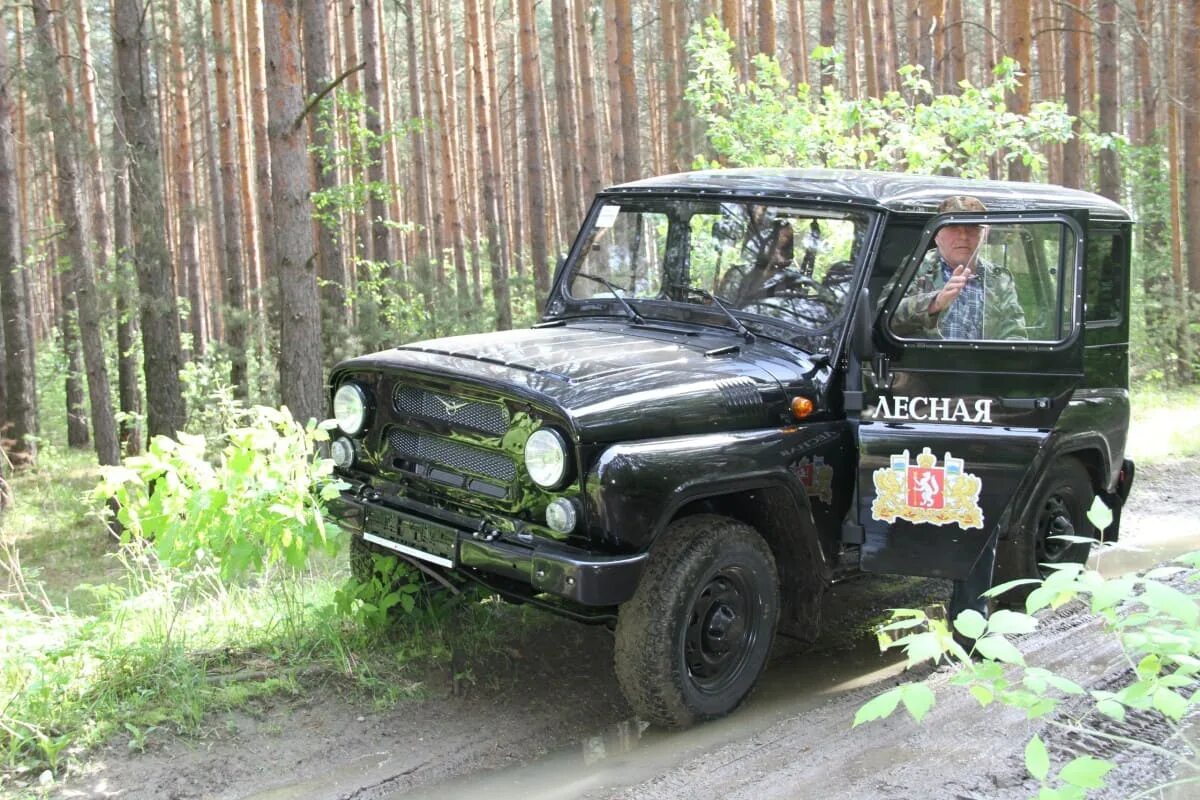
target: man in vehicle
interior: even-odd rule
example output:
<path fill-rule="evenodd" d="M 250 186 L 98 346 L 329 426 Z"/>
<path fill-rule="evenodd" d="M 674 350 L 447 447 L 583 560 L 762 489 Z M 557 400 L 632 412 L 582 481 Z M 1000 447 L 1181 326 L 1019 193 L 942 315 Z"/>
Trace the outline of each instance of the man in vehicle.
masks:
<path fill-rule="evenodd" d="M 903 336 L 950 339 L 1026 339 L 1024 312 L 1018 300 L 1012 276 L 1008 271 L 981 258 L 980 251 L 986 239 L 986 225 L 950 224 L 940 228 L 934 238 L 937 256 L 928 255 L 919 267 L 906 295 L 897 306 L 892 324 L 893 330 Z M 984 213 L 987 209 L 979 199 L 964 194 L 944 199 L 937 210 L 941 214 L 963 212 Z"/>

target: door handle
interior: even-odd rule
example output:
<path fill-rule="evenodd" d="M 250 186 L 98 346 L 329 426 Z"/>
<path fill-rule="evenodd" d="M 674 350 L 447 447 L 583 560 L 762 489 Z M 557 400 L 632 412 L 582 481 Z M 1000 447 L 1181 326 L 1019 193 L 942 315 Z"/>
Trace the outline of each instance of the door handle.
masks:
<path fill-rule="evenodd" d="M 1018 410 L 1045 410 L 1050 408 L 1051 402 L 1050 398 L 1046 397 L 1039 397 L 1035 398 L 999 398 L 999 405 L 1004 408 Z"/>

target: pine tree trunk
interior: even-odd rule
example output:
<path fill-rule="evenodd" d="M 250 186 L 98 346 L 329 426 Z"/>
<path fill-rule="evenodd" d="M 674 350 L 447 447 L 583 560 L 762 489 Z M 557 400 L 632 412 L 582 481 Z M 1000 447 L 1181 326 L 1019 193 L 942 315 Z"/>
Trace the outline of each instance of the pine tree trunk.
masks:
<path fill-rule="evenodd" d="M 1081 127 L 1079 119 L 1082 108 L 1082 66 L 1080 62 L 1082 55 L 1082 32 L 1080 28 L 1079 0 L 1065 0 L 1063 7 L 1065 14 L 1065 26 L 1063 54 L 1064 96 L 1068 113 L 1075 118 L 1072 128 L 1072 138 L 1063 144 L 1063 185 L 1074 188 L 1083 188 L 1084 177 L 1083 172 L 1081 144 L 1079 137 Z"/>
<path fill-rule="evenodd" d="M 1171 231 L 1171 269 L 1177 324 L 1176 330 L 1177 374 L 1181 382 L 1189 384 L 1194 381 L 1192 362 L 1192 342 L 1190 330 L 1189 287 L 1185 283 L 1183 203 L 1183 162 L 1181 156 L 1181 140 L 1183 125 L 1180 116 L 1179 100 L 1183 95 L 1179 50 L 1180 26 L 1178 3 L 1166 3 L 1168 17 L 1164 35 L 1167 42 L 1166 52 L 1167 72 L 1167 94 L 1172 100 L 1168 104 L 1168 151 Z"/>
<path fill-rule="evenodd" d="M 174 171 L 180 246 L 178 253 L 181 268 L 187 277 L 188 297 L 190 302 L 189 321 L 193 352 L 198 356 L 205 354 L 208 334 L 204 317 L 204 299 L 198 250 L 196 190 L 192 156 L 193 140 L 187 75 L 183 52 L 182 22 L 178 0 L 168 0 L 168 19 L 171 81 L 173 85 L 173 118 L 175 125 Z"/>
<path fill-rule="evenodd" d="M 634 35 L 630 0 L 616 0 L 616 32 L 618 43 L 618 68 L 620 80 L 620 95 L 624 165 L 622 180 L 631 181 L 640 178 L 642 171 L 638 97 L 634 76 Z"/>
<path fill-rule="evenodd" d="M 90 25 L 86 3 L 78 1 L 75 5 L 76 32 L 79 44 L 79 77 L 87 137 L 85 155 L 88 201 L 91 205 L 92 234 L 95 240 L 96 256 L 102 266 L 107 264 L 112 254 L 106 194 L 103 184 L 104 169 L 101 146 L 99 120 L 95 91 L 96 73 L 92 57 Z"/>
<path fill-rule="evenodd" d="M 174 276 L 166 246 L 163 195 L 160 179 L 161 168 L 153 109 L 150 105 L 149 90 L 147 22 L 138 0 L 115 0 L 113 33 L 118 85 L 117 95 L 118 119 L 126 134 L 130 181 L 130 212 L 133 228 L 133 251 L 139 287 L 148 434 L 175 437 L 185 424 L 185 409 L 179 377 L 182 365 Z"/>
<path fill-rule="evenodd" d="M 433 218 L 430 206 L 431 194 L 428 182 L 426 135 L 421 125 L 412 125 L 410 131 L 410 139 L 412 151 L 412 167 L 417 183 L 417 210 L 418 238 L 417 253 L 420 288 L 427 306 L 432 308 L 435 295 L 431 271 L 432 255 L 431 237 Z M 410 105 L 409 114 L 415 120 L 424 118 L 418 64 L 419 58 L 413 0 L 405 0 L 406 34 L 406 48 L 408 56 L 408 85 Z"/>
<path fill-rule="evenodd" d="M 1150 44 L 1153 40 L 1153 0 L 1137 0 L 1136 6 L 1137 26 L 1134 54 L 1140 102 L 1139 112 L 1134 119 L 1138 120 L 1136 141 L 1138 145 L 1147 146 L 1153 143 L 1157 125 L 1157 92 L 1151 64 L 1151 48 Z"/>
<path fill-rule="evenodd" d="M 580 105 L 582 113 L 581 122 L 582 151 L 580 155 L 582 198 L 585 203 L 602 187 L 603 162 L 599 142 L 599 122 L 596 111 L 597 99 L 595 88 L 595 70 L 591 31 L 587 18 L 590 6 L 587 0 L 575 0 L 575 40 L 579 70 Z"/>
<path fill-rule="evenodd" d="M 83 380 L 84 369 L 77 321 L 78 315 L 74 293 L 70 291 L 68 275 L 54 278 L 55 293 L 59 300 L 59 326 L 66 365 L 64 388 L 67 419 L 67 441 L 69 447 L 79 449 L 87 448 L 91 442 Z"/>
<path fill-rule="evenodd" d="M 263 38 L 262 9 L 259 3 L 249 1 L 245 6 L 245 34 L 246 66 L 250 86 L 249 101 L 255 157 L 255 183 L 261 254 L 260 271 L 251 276 L 251 284 L 255 290 L 251 300 L 260 319 L 264 319 L 267 286 L 272 277 L 268 272 L 280 261 L 275 250 L 277 240 L 273 232 L 278 232 L 274 222 L 273 196 L 268 125 L 268 95 L 263 59 Z M 261 336 L 265 326 L 259 326 Z"/>
<path fill-rule="evenodd" d="M 1005 5 L 1005 43 L 1007 54 L 1019 63 L 1021 71 L 1025 73 L 1016 89 L 1007 96 L 1007 105 L 1012 114 L 1027 115 L 1031 107 L 1031 85 L 1029 76 L 1031 71 L 1031 39 L 1032 21 L 1030 0 L 1013 0 Z M 1021 160 L 1016 159 L 1008 163 L 1008 179 L 1015 181 L 1027 181 L 1031 179 L 1031 168 Z"/>
<path fill-rule="evenodd" d="M 1100 38 L 1098 74 L 1098 116 L 1100 133 L 1119 134 L 1118 107 L 1118 59 L 1117 5 L 1116 0 L 1099 0 L 1099 34 Z M 1121 179 L 1116 148 L 1111 147 L 1102 149 L 1099 154 L 1100 167 L 1099 194 L 1119 203 Z"/>
<path fill-rule="evenodd" d="M 1200 215 L 1200 84 L 1196 79 L 1200 72 L 1200 0 L 1190 0 L 1184 10 L 1188 18 L 1183 21 L 1183 51 L 1180 55 L 1180 64 L 1189 79 L 1186 83 L 1185 106 L 1183 121 L 1184 162 L 1183 173 L 1185 177 L 1184 191 L 1187 220 L 1187 258 L 1188 284 L 1191 289 L 1192 308 L 1200 304 Z M 1188 366 L 1192 371 L 1188 382 L 1195 382 L 1195 366 L 1189 362 Z M 1193 318 L 1189 307 L 1188 320 Z"/>
<path fill-rule="evenodd" d="M 621 92 L 620 58 L 617 13 L 617 0 L 604 0 L 605 18 L 605 36 L 607 101 L 604 105 L 609 119 L 607 149 L 610 154 L 608 181 L 619 182 L 625 180 L 625 166 L 626 162 L 624 136 L 625 127 L 621 116 L 624 110 L 620 102 Z"/>
<path fill-rule="evenodd" d="M 511 172 L 505 170 L 501 114 L 501 97 L 499 91 L 499 55 L 496 45 L 496 18 L 493 0 L 479 0 L 482 4 L 482 45 L 485 49 L 487 68 L 485 73 L 488 81 L 486 89 L 489 99 L 488 107 L 491 144 L 496 184 L 498 214 L 497 222 L 500 227 L 500 250 L 501 268 L 506 279 L 513 270 L 513 249 L 510 245 L 513 241 L 513 213 Z M 506 308 L 505 312 L 511 321 L 511 309 Z"/>
<path fill-rule="evenodd" d="M 824 48 L 836 48 L 836 33 L 835 4 L 833 0 L 821 0 L 821 11 L 819 35 L 819 45 Z M 834 80 L 833 61 L 827 58 L 820 62 L 820 85 L 822 90 L 833 85 Z"/>
<path fill-rule="evenodd" d="M 376 21 L 376 0 L 361 0 L 361 49 L 363 61 L 366 65 L 363 74 L 366 109 L 366 127 L 374 141 L 380 143 L 378 152 L 372 154 L 367 166 L 367 180 L 375 186 L 383 186 L 387 180 L 382 140 L 383 126 L 383 111 L 381 95 L 381 74 L 379 36 Z M 370 258 L 376 262 L 387 263 L 393 260 L 388 223 L 388 197 L 380 191 L 371 192 L 369 204 L 370 214 Z"/>
<path fill-rule="evenodd" d="M 860 32 L 863 48 L 862 52 L 867 96 L 876 97 L 880 95 L 880 82 L 879 65 L 876 61 L 875 44 L 876 38 L 872 31 L 871 20 L 870 0 L 853 0 L 852 6 L 857 8 Z"/>
<path fill-rule="evenodd" d="M 5 420 L 4 438 L 13 442 L 6 448 L 14 465 L 32 461 L 36 454 L 36 387 L 34 381 L 34 343 L 29 336 L 28 318 L 29 312 L 25 293 L 21 219 L 19 203 L 17 157 L 13 126 L 13 76 L 8 57 L 8 34 L 4 20 L 0 14 L 0 309 L 4 342 Z"/>
<path fill-rule="evenodd" d="M 529 196 L 532 268 L 539 314 L 548 294 L 550 277 L 549 252 L 547 237 L 547 200 L 545 192 L 546 172 L 543 159 L 543 145 L 545 135 L 539 111 L 542 105 L 542 77 L 533 0 L 519 0 L 522 103 L 525 117 L 526 169 Z"/>
<path fill-rule="evenodd" d="M 129 169 L 127 161 L 127 146 L 122 126 L 113 121 L 113 167 L 114 173 L 113 196 L 114 264 L 113 274 L 116 291 L 118 363 L 118 389 L 119 407 L 123 416 L 119 423 L 119 437 L 124 455 L 136 455 L 142 451 L 142 436 L 140 420 L 143 408 L 139 366 L 133 354 L 138 334 L 136 306 L 137 282 L 133 260 L 133 239 L 129 190 Z"/>
<path fill-rule="evenodd" d="M 757 51 L 777 59 L 777 30 L 775 0 L 758 0 L 758 30 Z"/>
<path fill-rule="evenodd" d="M 48 109 L 52 125 L 60 133 L 55 138 L 55 161 L 57 173 L 57 211 L 63 234 L 63 262 L 67 264 L 63 277 L 69 291 L 74 291 L 86 370 L 95 448 L 101 465 L 114 465 L 120 462 L 120 451 L 111 399 L 107 368 L 102 347 L 99 304 L 91 253 L 81 212 L 78 167 L 73 150 L 72 129 L 69 114 L 75 110 L 65 103 L 51 102 Z M 34 0 L 33 5 L 38 46 L 40 50 L 39 68 L 47 98 L 64 98 L 63 77 L 53 36 L 47 0 Z"/>
<path fill-rule="evenodd" d="M 807 22 L 803 0 L 788 0 L 787 6 L 789 14 L 790 29 L 789 38 L 793 84 L 809 84 L 807 33 Z"/>
<path fill-rule="evenodd" d="M 552 22 L 555 42 L 554 55 L 554 70 L 555 104 L 557 124 L 558 163 L 560 171 L 561 200 L 559 204 L 561 229 L 565 231 L 574 228 L 581 215 L 581 190 L 579 144 L 579 135 L 573 98 L 577 80 L 573 61 L 574 49 L 570 2 L 559 2 L 551 4 Z"/>
<path fill-rule="evenodd" d="M 196 0 L 193 10 L 193 28 L 198 34 L 201 148 L 205 167 L 206 189 L 204 202 L 199 204 L 208 208 L 208 230 L 202 240 L 208 256 L 201 262 L 207 264 L 205 293 L 210 335 L 214 341 L 225 342 L 224 320 L 219 296 L 222 278 L 226 271 L 223 246 L 224 205 L 221 190 L 220 159 L 214 127 L 212 82 L 209 67 L 209 41 L 205 31 L 206 16 L 203 0 Z"/>
<path fill-rule="evenodd" d="M 493 118 L 489 110 L 490 100 L 484 77 L 486 69 L 495 69 L 495 65 L 484 58 L 484 49 L 481 45 L 477 9 L 478 0 L 467 0 L 466 17 L 468 28 L 466 38 L 474 56 L 477 121 L 477 136 L 479 145 L 482 175 L 483 213 L 486 230 L 496 328 L 504 331 L 512 327 L 511 306 L 508 283 L 507 265 L 501 255 L 501 242 L 505 232 L 500 224 L 497 171 L 489 127 Z"/>
<path fill-rule="evenodd" d="M 313 186 L 304 132 L 304 85 L 297 0 L 267 0 L 263 4 L 263 31 L 272 48 L 266 62 L 268 92 L 268 133 L 275 228 L 274 250 L 279 260 L 272 268 L 278 282 L 280 331 L 279 346 L 280 396 L 297 420 L 323 419 L 325 415 L 318 292 L 310 196 Z"/>
<path fill-rule="evenodd" d="M 236 156 L 237 147 L 232 88 L 233 81 L 227 60 L 227 53 L 232 49 L 226 32 L 227 6 L 234 0 L 210 0 L 214 48 L 218 145 L 220 164 L 220 188 L 224 218 L 221 227 L 224 269 L 221 277 L 226 339 L 231 360 L 231 380 L 236 398 L 248 400 L 247 347 L 248 303 L 246 293 L 245 255 L 249 250 L 245 244 L 244 208 L 242 204 L 241 184 Z"/>

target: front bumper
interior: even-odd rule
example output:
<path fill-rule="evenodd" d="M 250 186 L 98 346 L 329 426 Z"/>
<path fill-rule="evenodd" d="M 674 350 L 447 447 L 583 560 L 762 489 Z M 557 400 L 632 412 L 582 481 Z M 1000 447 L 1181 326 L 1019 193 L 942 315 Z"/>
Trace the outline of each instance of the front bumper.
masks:
<path fill-rule="evenodd" d="M 372 541 L 414 557 L 462 570 L 471 570 L 529 584 L 533 593 L 547 593 L 587 606 L 598 607 L 620 605 L 632 596 L 639 580 L 646 554 L 612 555 L 597 553 L 536 536 L 515 541 L 482 519 L 465 516 L 396 496 L 387 496 L 368 490 L 359 492 L 345 491 L 329 504 L 331 515 L 343 526 L 353 530 L 352 535 L 368 535 Z M 391 541 L 367 529 L 367 521 L 372 512 L 394 515 L 405 522 L 438 529 L 447 546 L 441 553 L 432 553 Z"/>

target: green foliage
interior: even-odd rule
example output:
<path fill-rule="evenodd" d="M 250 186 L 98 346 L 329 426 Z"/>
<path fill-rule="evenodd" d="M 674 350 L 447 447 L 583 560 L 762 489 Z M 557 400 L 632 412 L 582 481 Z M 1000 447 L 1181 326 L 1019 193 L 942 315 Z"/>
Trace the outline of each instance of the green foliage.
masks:
<path fill-rule="evenodd" d="M 311 456 L 316 442 L 328 440 L 326 431 L 312 423 L 304 429 L 287 410 L 256 407 L 246 412 L 242 426 L 227 431 L 215 464 L 209 461 L 208 443 L 203 437 L 181 433 L 178 442 L 162 436 L 153 439 L 144 455 L 128 458 L 123 465 L 102 468 L 102 479 L 94 494 L 97 499 L 115 498 L 120 508 L 117 517 L 126 537 L 152 541 L 160 558 L 171 567 L 190 568 L 214 562 L 225 580 L 281 562 L 300 569 L 314 550 L 334 551 L 336 541 L 328 535 L 321 511 L 321 501 L 336 495 L 338 483 L 331 481 L 332 461 Z"/>
<path fill-rule="evenodd" d="M 1200 706 L 1200 692 L 1194 691 L 1200 672 L 1200 599 L 1172 584 L 1200 582 L 1200 551 L 1180 558 L 1177 565 L 1157 568 L 1141 577 L 1105 578 L 1076 564 L 1061 565 L 1043 581 L 1022 580 L 995 587 L 986 594 L 995 597 L 1020 584 L 1038 584 L 1027 597 L 1025 613 L 999 609 L 988 618 L 970 609 L 953 620 L 953 628 L 965 641 L 975 641 L 968 653 L 945 622 L 911 609 L 896 609 L 879 634 L 885 647 L 903 647 L 910 666 L 926 661 L 951 663 L 958 669 L 949 684 L 967 690 L 983 707 L 996 703 L 1023 710 L 1029 719 L 1041 719 L 1048 730 L 1062 730 L 1085 742 L 1111 742 L 1150 750 L 1195 769 L 1195 752 L 1182 756 L 1153 742 L 1109 732 L 1100 723 L 1104 717 L 1122 721 L 1131 710 L 1160 716 L 1178 737 L 1185 720 Z M 1058 608 L 1070 602 L 1081 602 L 1103 622 L 1105 632 L 1117 640 L 1129 666 L 1120 689 L 1088 690 L 1055 671 L 1030 665 L 1009 637 L 1033 632 L 1039 624 L 1034 614 L 1045 608 Z M 1039 798 L 1083 798 L 1089 790 L 1101 788 L 1114 763 L 1089 753 L 1069 760 L 1052 773 L 1053 759 L 1039 733 L 1025 747 L 1025 766 L 1040 785 Z M 888 717 L 902 704 L 919 722 L 934 704 L 934 693 L 925 683 L 906 683 L 878 695 L 858 710 L 854 725 Z"/>
<path fill-rule="evenodd" d="M 728 166 L 815 166 L 987 177 L 991 159 L 1022 160 L 1037 174 L 1045 167 L 1040 145 L 1069 139 L 1072 120 L 1061 103 L 1036 103 L 1028 115 L 1016 115 L 1006 109 L 1005 96 L 1023 76 L 1010 58 L 997 65 L 993 84 L 977 88 L 964 80 L 959 94 L 936 95 L 918 67 L 902 67 L 903 89 L 878 98 L 849 99 L 831 85 L 821 90 L 806 84 L 790 85 L 776 60 L 761 54 L 754 59 L 755 79 L 741 84 L 731 60 L 733 42 L 714 17 L 687 44 L 695 68 L 686 95 L 706 127 L 707 137 L 721 164 Z M 813 52 L 825 69 L 837 68 L 837 58 Z"/>

